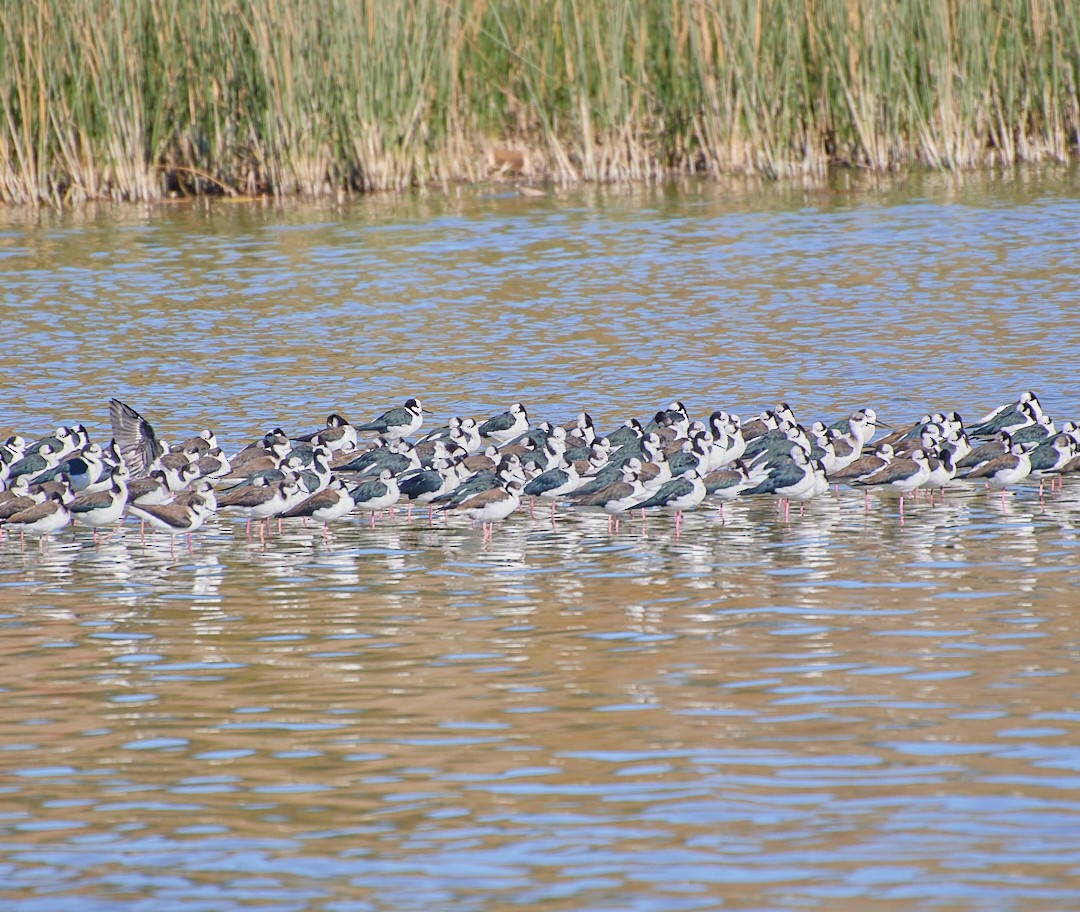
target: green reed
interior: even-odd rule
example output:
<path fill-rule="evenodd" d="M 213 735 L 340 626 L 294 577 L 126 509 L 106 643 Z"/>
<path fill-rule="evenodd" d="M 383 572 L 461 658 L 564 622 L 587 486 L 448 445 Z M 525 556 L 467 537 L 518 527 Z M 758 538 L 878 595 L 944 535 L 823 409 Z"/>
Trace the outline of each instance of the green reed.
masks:
<path fill-rule="evenodd" d="M 12 0 L 0 3 L 0 197 L 8 203 L 64 203 L 96 198 L 144 200 L 172 193 L 309 195 L 387 189 L 509 175 L 562 182 L 652 180 L 681 173 L 824 177 L 834 166 L 884 171 L 913 166 L 953 169 L 1067 158 L 1075 152 L 1080 123 L 1080 4 L 1070 0 Z"/>

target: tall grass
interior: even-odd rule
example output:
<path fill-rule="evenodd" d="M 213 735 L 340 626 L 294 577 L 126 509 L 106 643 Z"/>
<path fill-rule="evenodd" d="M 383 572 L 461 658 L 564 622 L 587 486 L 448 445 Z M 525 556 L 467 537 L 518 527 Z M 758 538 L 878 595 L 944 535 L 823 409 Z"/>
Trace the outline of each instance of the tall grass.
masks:
<path fill-rule="evenodd" d="M 1080 5 L 1074 0 L 12 0 L 0 3 L 0 199 L 8 203 L 63 204 L 94 198 L 149 200 L 171 193 L 318 195 L 480 179 L 502 171 L 561 182 L 654 180 L 676 173 L 825 176 L 836 165 L 884 172 L 910 166 L 957 169 L 1068 157 L 1076 152 L 1080 125 Z"/>

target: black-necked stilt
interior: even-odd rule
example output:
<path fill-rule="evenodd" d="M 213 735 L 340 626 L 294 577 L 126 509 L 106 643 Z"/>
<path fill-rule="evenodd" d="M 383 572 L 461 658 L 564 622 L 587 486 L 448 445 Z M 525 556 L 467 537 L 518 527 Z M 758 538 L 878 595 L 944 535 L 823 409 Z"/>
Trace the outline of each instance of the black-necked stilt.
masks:
<path fill-rule="evenodd" d="M 409 501 L 408 519 L 410 519 L 413 502 L 429 505 L 429 522 L 433 514 L 433 502 L 439 497 L 452 491 L 464 480 L 468 473 L 462 461 L 438 462 L 430 469 L 415 470 L 398 478 L 398 486 L 402 496 Z"/>
<path fill-rule="evenodd" d="M 931 471 L 927 455 L 922 449 L 916 449 L 907 457 L 899 457 L 871 475 L 854 480 L 853 484 L 861 486 L 887 486 L 899 492 L 900 496 L 899 510 L 901 520 L 904 515 L 904 495 L 915 491 L 929 480 Z"/>
<path fill-rule="evenodd" d="M 627 420 L 624 424 L 606 436 L 612 448 L 616 448 L 624 446 L 637 444 L 644 437 L 644 428 L 638 419 L 632 418 Z"/>
<path fill-rule="evenodd" d="M 709 418 L 709 429 L 711 440 L 709 466 L 710 470 L 724 468 L 742 457 L 745 451 L 746 443 L 737 416 L 733 417 L 722 411 L 716 411 Z"/>
<path fill-rule="evenodd" d="M 0 492 L 0 522 L 12 516 L 46 500 L 48 493 L 39 486 L 31 488 L 24 475 L 23 479 L 7 491 Z"/>
<path fill-rule="evenodd" d="M 172 493 L 164 472 L 154 469 L 149 475 L 141 478 L 128 480 L 128 503 L 140 505 L 162 504 L 170 500 Z"/>
<path fill-rule="evenodd" d="M 976 468 L 993 459 L 1010 451 L 1013 444 L 1011 433 L 1004 429 L 992 440 L 986 442 L 970 450 L 964 457 L 954 460 L 960 477 L 964 477 Z"/>
<path fill-rule="evenodd" d="M 373 432 L 382 437 L 392 440 L 398 440 L 409 436 L 414 433 L 423 425 L 423 409 L 420 400 L 411 397 L 401 406 L 390 409 L 374 420 L 357 426 L 356 432 Z"/>
<path fill-rule="evenodd" d="M 1034 424 L 1043 412 L 1037 396 L 1029 391 L 1024 393 L 1015 404 L 1000 407 L 984 419 L 966 430 L 970 437 L 989 437 L 1004 430 L 1011 431 Z"/>
<path fill-rule="evenodd" d="M 514 453 L 501 456 L 497 456 L 491 467 L 475 471 L 451 490 L 435 498 L 433 503 L 443 505 L 453 505 L 484 490 L 506 484 L 512 480 L 517 480 L 524 484 L 525 479 L 520 460 Z M 470 463 L 473 457 L 463 462 L 466 470 L 470 470 Z"/>
<path fill-rule="evenodd" d="M 1028 456 L 1021 444 L 1013 444 L 1008 452 L 983 463 L 970 472 L 965 478 L 972 479 L 985 479 L 989 487 L 1001 490 L 1002 509 L 1005 510 L 1005 489 L 1017 483 L 1030 475 L 1032 467 Z"/>
<path fill-rule="evenodd" d="M 1012 438 L 1014 443 L 1037 445 L 1048 438 L 1053 436 L 1057 431 L 1054 420 L 1047 414 L 1042 412 L 1033 424 L 1020 427 L 1012 431 Z"/>
<path fill-rule="evenodd" d="M 165 453 L 165 447 L 158 439 L 151 424 L 132 408 L 116 398 L 110 400 L 109 407 L 113 436 L 128 467 L 132 478 L 139 478 L 147 475 L 155 461 Z"/>
<path fill-rule="evenodd" d="M 257 483 L 237 487 L 218 498 L 218 509 L 235 509 L 247 517 L 246 534 L 250 541 L 250 529 L 252 520 L 257 520 L 261 541 L 265 538 L 261 522 L 279 515 L 289 507 L 288 501 L 299 491 L 299 485 L 295 480 L 287 479 L 281 481 L 269 482 L 260 479 Z"/>
<path fill-rule="evenodd" d="M 305 518 L 310 517 L 323 524 L 323 536 L 327 536 L 327 526 L 329 522 L 345 517 L 353 511 L 355 504 L 343 481 L 334 477 L 325 488 L 308 496 L 301 502 L 282 513 L 281 518 Z"/>
<path fill-rule="evenodd" d="M 928 452 L 928 461 L 930 473 L 925 486 L 930 489 L 931 505 L 933 505 L 934 493 L 935 488 L 939 491 L 941 502 L 944 502 L 944 487 L 955 477 L 956 471 L 952 456 L 952 451 L 943 447 L 932 454 Z"/>
<path fill-rule="evenodd" d="M 332 413 L 327 417 L 325 426 L 315 431 L 292 437 L 295 442 L 305 442 L 320 443 L 332 452 L 345 451 L 355 447 L 358 441 L 357 430 L 344 417 L 337 413 Z"/>
<path fill-rule="evenodd" d="M 756 485 L 741 492 L 745 496 L 753 496 L 759 494 L 769 494 L 776 498 L 783 504 L 785 523 L 790 519 L 790 502 L 793 500 L 802 503 L 818 495 L 818 471 L 820 464 L 813 460 L 802 446 L 791 446 L 785 457 L 770 464 L 768 468 L 768 474 Z M 825 470 L 821 467 L 822 475 Z"/>
<path fill-rule="evenodd" d="M 113 469 L 111 476 L 111 484 L 109 488 L 93 492 L 84 492 L 77 495 L 70 507 L 72 519 L 91 527 L 93 531 L 93 540 L 97 542 L 97 528 L 108 526 L 119 521 L 127 505 L 128 494 L 126 477 L 127 468 L 122 466 Z"/>
<path fill-rule="evenodd" d="M 172 502 L 184 504 L 197 497 L 202 499 L 212 513 L 216 513 L 218 508 L 217 493 L 209 481 L 205 479 L 197 479 L 188 490 L 178 492 L 173 495 Z"/>
<path fill-rule="evenodd" d="M 190 454 L 196 458 L 203 456 L 218 446 L 216 436 L 212 430 L 205 428 L 173 448 Z"/>
<path fill-rule="evenodd" d="M 455 511 L 468 515 L 472 520 L 481 522 L 485 541 L 491 540 L 495 522 L 502 520 L 515 511 L 520 504 L 522 485 L 518 479 L 513 479 L 505 483 L 473 495 L 459 502 L 442 507 L 442 512 Z"/>
<path fill-rule="evenodd" d="M 196 465 L 202 478 L 222 478 L 230 474 L 232 470 L 231 464 L 219 446 L 210 450 L 197 461 Z"/>
<path fill-rule="evenodd" d="M 228 460 L 231 466 L 229 477 L 242 478 L 269 467 L 274 467 L 280 464 L 292 449 L 292 443 L 285 433 L 279 429 L 274 429 L 259 440 L 247 445 Z"/>
<path fill-rule="evenodd" d="M 60 455 L 51 443 L 44 443 L 37 450 L 23 455 L 8 466 L 7 478 L 9 482 L 24 475 L 30 478 L 35 478 L 57 467 L 61 461 Z"/>
<path fill-rule="evenodd" d="M 395 505 L 401 497 L 401 492 L 394 475 L 391 469 L 383 468 L 376 479 L 363 482 L 353 487 L 350 492 L 355 507 L 358 511 L 370 513 L 371 528 L 375 528 L 375 518 L 376 514 Z"/>
<path fill-rule="evenodd" d="M 581 484 L 582 480 L 574 463 L 571 462 L 565 466 L 556 466 L 540 473 L 527 482 L 523 489 L 523 493 L 530 497 L 538 497 L 551 501 L 551 518 L 554 522 L 555 512 L 555 504 L 558 499 L 575 491 Z"/>
<path fill-rule="evenodd" d="M 20 543 L 26 533 L 39 536 L 39 549 L 44 538 L 67 525 L 71 520 L 71 514 L 61 495 L 53 491 L 42 501 L 13 514 L 0 521 L 9 529 L 13 530 L 17 529 L 20 533 Z"/>
<path fill-rule="evenodd" d="M 1020 411 L 1023 406 L 1032 405 L 1041 413 L 1041 405 L 1037 395 L 1034 391 L 1028 390 L 1021 393 L 1015 402 L 1003 404 L 992 410 L 974 423 L 968 433 L 972 434 L 972 429 L 991 424 L 1001 417 Z M 994 433 L 999 430 L 1005 425 L 1001 425 L 993 430 Z"/>
<path fill-rule="evenodd" d="M 1060 479 L 1060 474 L 1065 466 L 1073 459 L 1077 452 L 1076 441 L 1068 433 L 1058 433 L 1028 452 L 1032 476 L 1040 478 L 1040 497 L 1043 492 L 1044 479 L 1050 476 L 1053 490 L 1054 478 Z"/>
<path fill-rule="evenodd" d="M 751 477 L 748 472 L 747 467 L 741 460 L 736 460 L 733 464 L 709 471 L 702 479 L 706 489 L 707 497 L 713 497 L 719 501 L 719 513 L 721 520 L 725 522 L 724 511 L 724 504 L 733 501 L 744 491 L 755 485 L 765 477 Z"/>
<path fill-rule="evenodd" d="M 618 515 L 633 507 L 649 496 L 639 478 L 640 461 L 632 458 L 620 468 L 618 479 L 611 481 L 596 489 L 586 492 L 579 490 L 567 496 L 566 500 L 575 507 L 597 507 L 608 514 L 608 531 L 612 529 L 612 517 L 616 517 L 616 532 L 618 528 Z"/>
<path fill-rule="evenodd" d="M 872 408 L 866 407 L 854 411 L 849 417 L 831 425 L 830 429 L 839 431 L 857 442 L 857 449 L 861 451 L 866 445 L 870 443 L 879 427 L 888 427 L 890 426 L 878 420 L 876 411 Z"/>
<path fill-rule="evenodd" d="M 200 528 L 208 517 L 214 513 L 203 498 L 195 496 L 184 502 L 171 502 L 163 504 L 149 504 L 140 506 L 130 505 L 130 512 L 149 523 L 156 529 L 169 535 L 171 550 L 175 553 L 175 536 L 188 535 L 188 547 L 191 547 L 191 533 Z"/>
<path fill-rule="evenodd" d="M 690 469 L 663 483 L 653 495 L 637 505 L 640 509 L 661 508 L 675 511 L 676 535 L 680 533 L 681 521 L 683 512 L 695 508 L 703 501 L 707 493 L 706 488 L 697 469 Z"/>
<path fill-rule="evenodd" d="M 480 424 L 478 431 L 481 436 L 493 439 L 500 443 L 506 443 L 518 437 L 527 431 L 529 427 L 527 412 L 524 405 L 519 402 L 512 404 L 507 411 L 492 417 Z"/>
<path fill-rule="evenodd" d="M 89 444 L 52 467 L 38 474 L 33 478 L 32 483 L 39 483 L 56 479 L 60 477 L 64 477 L 75 491 L 84 491 L 96 486 L 100 488 L 108 487 L 109 467 L 105 461 L 102 449 L 96 444 Z"/>

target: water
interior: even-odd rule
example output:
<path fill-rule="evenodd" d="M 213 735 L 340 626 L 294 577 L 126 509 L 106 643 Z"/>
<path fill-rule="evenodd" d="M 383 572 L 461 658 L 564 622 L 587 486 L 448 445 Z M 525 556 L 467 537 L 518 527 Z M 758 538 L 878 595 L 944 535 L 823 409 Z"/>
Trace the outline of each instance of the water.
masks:
<path fill-rule="evenodd" d="M 1005 500 L 959 484 L 940 505 L 912 505 L 900 526 L 894 498 L 823 498 L 785 526 L 765 500 L 690 514 L 679 537 L 663 515 L 609 534 L 602 516 L 515 514 L 485 546 L 478 530 L 399 515 L 371 529 L 359 518 L 322 532 L 297 524 L 250 546 L 238 520 L 215 521 L 187 547 L 139 537 L 135 525 L 101 546 L 66 532 L 43 549 L 0 543 L 0 906 L 14 910 L 544 910 L 880 909 L 1062 910 L 1080 896 L 1080 759 L 1077 700 L 1080 482 L 1049 496 L 1028 485 Z M 0 431 L 36 434 L 81 418 L 99 439 L 108 435 L 107 398 L 128 400 L 172 440 L 208 424 L 231 450 L 275 425 L 310 431 L 336 410 L 359 422 L 414 394 L 441 420 L 458 413 L 486 417 L 521 399 L 535 418 L 567 419 L 586 406 L 604 428 L 681 398 L 697 416 L 721 406 L 751 414 L 784 398 L 804 417 L 837 417 L 865 404 L 897 423 L 943 407 L 973 417 L 1031 387 L 1055 417 L 1076 417 L 1080 210 L 1074 174 L 1009 179 L 917 180 L 875 193 L 717 190 L 578 192 L 542 200 L 472 193 L 414 201 L 364 200 L 341 207 L 180 206 L 10 220 L 0 236 L 0 300 L 8 343 Z"/>

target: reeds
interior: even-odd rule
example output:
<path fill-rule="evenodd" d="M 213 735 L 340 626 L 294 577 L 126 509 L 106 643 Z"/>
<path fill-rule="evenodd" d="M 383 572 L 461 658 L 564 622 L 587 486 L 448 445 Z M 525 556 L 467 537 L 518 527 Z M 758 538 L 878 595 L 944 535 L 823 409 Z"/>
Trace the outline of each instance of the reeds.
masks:
<path fill-rule="evenodd" d="M 954 169 L 1066 158 L 1076 151 L 1080 124 L 1080 5 L 1073 0 L 20 0 L 0 3 L 0 199 L 9 203 L 72 203 L 94 198 L 150 200 L 172 193 L 318 195 L 474 180 L 505 173 L 559 182 L 653 180 L 680 173 L 824 177 L 833 166 L 889 171 L 911 166 Z"/>

